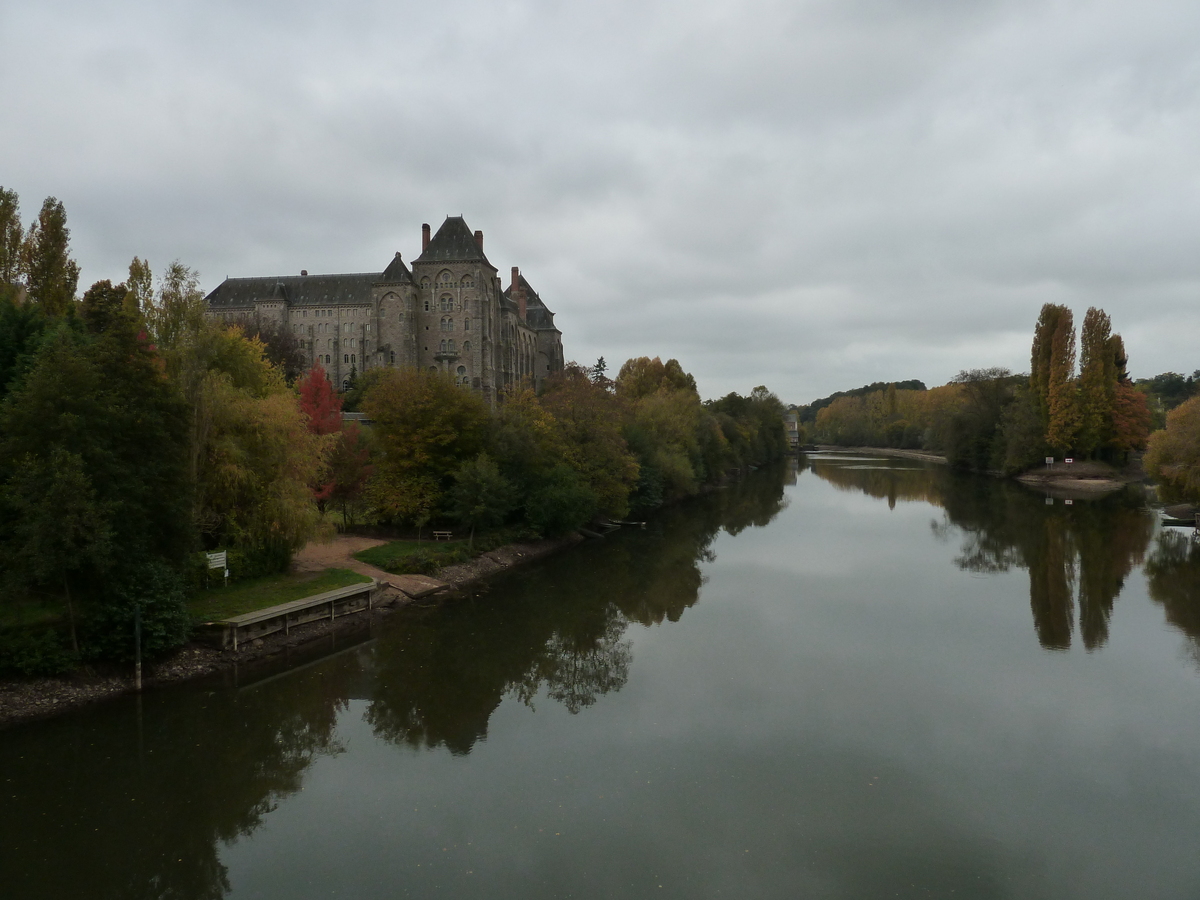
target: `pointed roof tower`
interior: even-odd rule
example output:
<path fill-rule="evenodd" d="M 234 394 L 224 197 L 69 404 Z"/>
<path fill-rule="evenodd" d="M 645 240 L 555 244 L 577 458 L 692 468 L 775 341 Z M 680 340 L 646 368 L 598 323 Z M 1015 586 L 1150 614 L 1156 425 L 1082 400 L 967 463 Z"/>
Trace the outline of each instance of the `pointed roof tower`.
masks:
<path fill-rule="evenodd" d="M 394 258 L 385 269 L 380 277 L 380 283 L 410 283 L 412 279 L 410 271 L 403 261 L 400 252 L 396 252 Z"/>
<path fill-rule="evenodd" d="M 482 232 L 472 232 L 461 216 L 447 216 L 442 225 L 424 248 L 422 253 L 414 262 L 422 263 L 431 262 L 469 262 L 480 261 L 491 266 L 483 252 L 482 243 Z"/>

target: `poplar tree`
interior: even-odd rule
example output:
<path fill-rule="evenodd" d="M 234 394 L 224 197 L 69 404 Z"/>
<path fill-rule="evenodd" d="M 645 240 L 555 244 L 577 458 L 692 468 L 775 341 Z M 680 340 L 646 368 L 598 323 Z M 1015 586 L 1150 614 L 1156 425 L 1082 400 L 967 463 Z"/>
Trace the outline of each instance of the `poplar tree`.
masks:
<path fill-rule="evenodd" d="M 127 281 L 128 295 L 127 300 L 130 305 L 139 310 L 144 312 L 152 306 L 154 300 L 152 272 L 149 263 L 135 256 L 129 267 L 129 276 Z"/>
<path fill-rule="evenodd" d="M 27 284 L 28 296 L 31 302 L 38 304 L 45 314 L 52 316 L 64 316 L 74 301 L 79 277 L 79 266 L 69 255 L 69 230 L 66 224 L 66 214 L 63 204 L 54 197 L 49 197 L 44 202 L 36 222 L 32 224 L 21 246 L 21 265 Z"/>
<path fill-rule="evenodd" d="M 1117 381 L 1117 369 L 1112 341 L 1110 316 L 1092 306 L 1086 313 L 1082 330 L 1079 387 L 1079 429 L 1077 447 L 1082 454 L 1091 456 L 1110 442 L 1112 435 L 1112 423 Z"/>
<path fill-rule="evenodd" d="M 1073 446 L 1079 429 L 1079 410 L 1075 378 L 1076 340 L 1071 311 L 1065 307 L 1058 307 L 1061 311 L 1057 316 L 1054 330 L 1050 337 L 1049 365 L 1046 374 L 1047 420 L 1046 441 L 1052 448 L 1065 453 Z"/>
<path fill-rule="evenodd" d="M 1065 306 L 1047 303 L 1042 306 L 1036 326 L 1031 352 L 1031 366 L 1030 385 L 1033 401 L 1045 427 L 1048 423 L 1050 371 L 1054 335 L 1063 314 L 1071 314 Z"/>
<path fill-rule="evenodd" d="M 0 291 L 6 285 L 16 285 L 20 277 L 20 252 L 23 236 L 23 229 L 20 221 L 18 196 L 16 192 L 0 187 Z"/>

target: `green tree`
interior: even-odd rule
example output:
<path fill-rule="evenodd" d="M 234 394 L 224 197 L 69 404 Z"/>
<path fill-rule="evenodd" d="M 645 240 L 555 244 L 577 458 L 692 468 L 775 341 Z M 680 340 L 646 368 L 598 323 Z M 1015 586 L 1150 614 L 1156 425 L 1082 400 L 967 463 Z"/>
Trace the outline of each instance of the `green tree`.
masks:
<path fill-rule="evenodd" d="M 421 524 L 437 504 L 443 491 L 449 486 L 452 473 L 483 449 L 489 422 L 488 410 L 479 396 L 454 384 L 451 378 L 443 374 L 410 369 L 384 371 L 363 400 L 363 408 L 374 423 L 373 430 L 379 454 L 370 491 L 373 500 L 382 515 Z"/>
<path fill-rule="evenodd" d="M 161 362 L 150 346 L 129 327 L 113 327 L 97 335 L 60 323 L 38 351 L 33 366 L 0 406 L 0 494 L 5 508 L 0 513 L 0 545 L 8 556 L 6 568 L 28 586 L 63 591 L 72 603 L 81 598 L 93 613 L 111 599 L 106 589 L 129 572 L 156 562 L 177 570 L 193 542 L 188 516 L 190 487 L 186 474 L 186 409 L 161 372 Z"/>
<path fill-rule="evenodd" d="M 485 453 L 480 453 L 477 457 L 462 464 L 454 474 L 454 484 L 447 494 L 449 510 L 452 516 L 464 526 L 470 528 L 470 543 L 472 547 L 475 530 L 499 526 L 517 506 L 518 498 L 514 485 L 502 475 L 494 461 Z"/>
<path fill-rule="evenodd" d="M 1075 378 L 1076 341 L 1071 311 L 1063 306 L 1051 338 L 1051 349 L 1047 380 L 1047 417 L 1046 442 L 1062 454 L 1073 448 L 1078 433 L 1080 421 L 1077 384 Z"/>
<path fill-rule="evenodd" d="M 1116 399 L 1117 369 L 1112 338 L 1110 317 L 1092 306 L 1085 315 L 1081 336 L 1081 358 L 1079 384 L 1079 430 L 1076 444 L 1079 451 L 1086 456 L 1093 456 L 1111 442 L 1113 412 Z"/>
<path fill-rule="evenodd" d="M 26 279 L 29 300 L 37 304 L 47 316 L 63 316 L 72 308 L 78 283 L 79 267 L 70 256 L 69 236 L 64 205 L 54 197 L 45 199 L 37 220 L 30 226 L 21 247 L 21 267 Z"/>
<path fill-rule="evenodd" d="M 135 256 L 129 265 L 129 276 L 126 282 L 129 291 L 128 302 L 131 307 L 139 311 L 149 310 L 154 304 L 153 275 L 149 263 Z"/>
<path fill-rule="evenodd" d="M 44 584 L 62 588 L 67 605 L 72 647 L 78 656 L 79 648 L 72 584 L 104 578 L 112 564 L 114 549 L 110 510 L 98 499 L 81 457 L 61 447 L 54 447 L 45 458 L 28 455 L 19 461 L 4 489 L 3 504 L 14 519 L 5 553 L 10 570 L 20 574 L 31 584 Z"/>
<path fill-rule="evenodd" d="M 595 495 L 598 513 L 621 519 L 628 513 L 630 492 L 637 483 L 638 465 L 627 444 L 622 427 L 628 413 L 620 397 L 612 395 L 600 385 L 593 383 L 583 368 L 573 363 L 547 381 L 539 403 L 551 414 L 565 454 L 563 461 L 582 477 Z"/>
<path fill-rule="evenodd" d="M 20 218 L 18 193 L 0 187 L 0 300 L 6 292 L 5 287 L 12 288 L 19 284 L 22 272 L 20 254 L 24 234 Z"/>

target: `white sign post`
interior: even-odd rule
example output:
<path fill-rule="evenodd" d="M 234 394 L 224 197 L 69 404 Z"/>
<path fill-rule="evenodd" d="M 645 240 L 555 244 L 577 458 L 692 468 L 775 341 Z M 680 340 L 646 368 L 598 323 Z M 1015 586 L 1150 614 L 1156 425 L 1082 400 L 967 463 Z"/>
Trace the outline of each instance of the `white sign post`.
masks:
<path fill-rule="evenodd" d="M 208 569 L 223 569 L 225 582 L 227 587 L 229 575 L 227 551 L 208 552 L 206 554 L 208 565 Z"/>
<path fill-rule="evenodd" d="M 1052 468 L 1054 461 L 1054 457 L 1045 457 L 1045 463 L 1048 468 Z"/>

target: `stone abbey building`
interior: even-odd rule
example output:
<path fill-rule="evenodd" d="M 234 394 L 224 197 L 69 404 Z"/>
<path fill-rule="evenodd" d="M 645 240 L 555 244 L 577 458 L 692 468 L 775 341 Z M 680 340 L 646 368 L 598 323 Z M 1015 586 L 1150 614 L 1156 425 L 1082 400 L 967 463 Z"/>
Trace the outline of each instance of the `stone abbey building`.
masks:
<path fill-rule="evenodd" d="M 273 322 L 291 332 L 311 363 L 322 363 L 334 384 L 345 388 L 352 373 L 380 366 L 419 367 L 448 373 L 458 383 L 478 390 L 489 404 L 495 404 L 501 390 L 524 381 L 538 388 L 547 376 L 563 368 L 562 340 L 551 313 L 515 266 L 509 288 L 503 288 L 498 271 L 484 255 L 482 231 L 472 233 L 462 217 L 448 217 L 432 238 L 430 225 L 422 225 L 422 251 L 409 268 L 398 253 L 381 273 L 327 275 L 227 278 L 206 297 L 209 315 L 230 321 L 246 318 Z"/>

